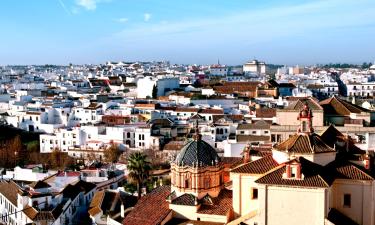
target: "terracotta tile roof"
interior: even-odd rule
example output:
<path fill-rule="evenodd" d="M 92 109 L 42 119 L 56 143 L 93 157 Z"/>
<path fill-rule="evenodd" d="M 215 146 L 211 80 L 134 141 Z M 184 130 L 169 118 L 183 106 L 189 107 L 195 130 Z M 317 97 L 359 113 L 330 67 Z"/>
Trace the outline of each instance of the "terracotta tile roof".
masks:
<path fill-rule="evenodd" d="M 312 187 L 327 188 L 331 185 L 333 181 L 333 177 L 327 174 L 323 173 L 323 167 L 307 160 L 302 157 L 299 157 L 279 166 L 272 170 L 267 173 L 255 181 L 256 183 L 273 185 L 280 186 L 287 186 L 308 187 Z M 283 178 L 283 175 L 286 171 L 286 164 L 289 164 L 293 162 L 299 162 L 301 165 L 301 172 L 305 177 L 302 179 L 293 179 Z"/>
<path fill-rule="evenodd" d="M 160 186 L 152 191 L 148 194 L 141 198 L 134 208 L 125 218 L 123 222 L 124 225 L 159 225 L 166 217 L 171 211 L 169 208 L 169 203 L 165 200 L 170 193 L 170 186 Z"/>
<path fill-rule="evenodd" d="M 266 136 L 252 135 L 236 135 L 237 141 L 237 142 L 244 143 L 250 142 L 265 141 L 270 141 L 270 136 Z"/>
<path fill-rule="evenodd" d="M 178 150 L 178 151 L 182 149 L 185 146 L 186 142 L 184 141 L 171 141 L 166 144 L 165 145 L 163 149 L 164 150 Z"/>
<path fill-rule="evenodd" d="M 274 108 L 258 108 L 260 109 L 256 109 L 256 117 L 259 118 L 271 118 L 276 116 L 276 109 Z"/>
<path fill-rule="evenodd" d="M 242 157 L 223 157 L 222 156 L 221 161 L 224 165 L 227 165 L 231 168 L 233 168 L 241 164 L 243 161 Z M 228 166 L 224 166 L 226 167 Z"/>
<path fill-rule="evenodd" d="M 270 129 L 270 124 L 264 121 L 265 120 L 260 120 L 253 123 L 249 123 L 239 124 L 237 128 L 237 130 L 241 130 L 258 129 Z"/>
<path fill-rule="evenodd" d="M 90 204 L 89 208 L 88 213 L 92 216 L 96 215 L 102 211 L 101 208 L 101 202 L 103 201 L 105 193 L 103 192 L 105 191 L 99 191 L 95 193 Z"/>
<path fill-rule="evenodd" d="M 22 210 L 25 214 L 26 216 L 32 220 L 35 220 L 33 219 L 37 216 L 38 212 L 34 207 L 27 207 Z"/>
<path fill-rule="evenodd" d="M 221 215 L 226 215 L 228 212 L 232 207 L 232 192 L 231 190 L 223 189 L 218 196 L 219 197 L 213 198 L 209 198 L 212 200 L 212 204 L 202 204 L 200 208 L 198 209 L 198 213 L 202 214 Z"/>
<path fill-rule="evenodd" d="M 179 107 L 174 110 L 177 112 L 194 112 L 196 113 L 200 110 L 197 108 L 187 108 Z"/>
<path fill-rule="evenodd" d="M 191 194 L 186 194 L 186 193 L 178 197 L 173 199 L 171 203 L 172 204 L 177 205 L 181 205 L 192 206 L 196 205 L 195 202 L 198 201 L 195 196 Z"/>
<path fill-rule="evenodd" d="M 1 181 L 0 184 L 0 193 L 6 198 L 14 205 L 17 205 L 17 192 L 21 190 L 20 188 L 15 182 L 11 181 Z"/>
<path fill-rule="evenodd" d="M 224 113 L 223 109 L 201 109 L 199 112 L 199 113 L 204 114 L 222 114 Z"/>
<path fill-rule="evenodd" d="M 307 104 L 310 109 L 313 110 L 322 110 L 323 108 L 314 100 L 310 98 L 305 98 L 307 99 L 298 99 L 298 100 L 291 103 L 284 109 L 291 110 L 295 110 L 299 111 L 303 109 L 304 105 Z"/>
<path fill-rule="evenodd" d="M 241 165 L 231 170 L 231 172 L 236 173 L 256 174 L 263 174 L 273 169 L 279 165 L 273 158 L 272 155 L 270 155 L 260 159 Z"/>
<path fill-rule="evenodd" d="M 374 180 L 374 177 L 369 174 L 369 171 L 366 171 L 366 169 L 345 160 L 336 160 L 326 166 L 326 170 L 331 170 L 334 175 L 336 179 L 341 179 L 360 180 Z"/>
<path fill-rule="evenodd" d="M 356 113 L 358 114 L 362 112 L 368 112 L 368 110 L 353 104 L 341 99 L 334 96 L 332 97 L 324 100 L 318 103 L 324 108 L 324 113 L 328 115 L 332 115 L 347 116 L 351 114 L 349 113 Z"/>
<path fill-rule="evenodd" d="M 309 135 L 301 134 L 296 134 L 292 136 L 283 142 L 275 146 L 274 149 L 281 151 L 287 151 L 293 153 L 315 154 L 317 153 L 336 152 L 335 149 L 334 149 L 329 146 L 321 139 L 319 135 L 318 135 L 314 133 Z"/>

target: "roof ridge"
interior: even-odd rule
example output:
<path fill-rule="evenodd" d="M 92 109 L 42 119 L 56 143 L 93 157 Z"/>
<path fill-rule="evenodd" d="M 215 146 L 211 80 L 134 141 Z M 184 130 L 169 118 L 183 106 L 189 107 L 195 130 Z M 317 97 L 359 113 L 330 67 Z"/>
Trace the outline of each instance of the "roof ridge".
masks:
<path fill-rule="evenodd" d="M 353 167 L 360 172 L 369 178 L 372 178 L 370 179 L 375 180 L 375 178 L 373 177 L 361 168 L 360 168 L 356 165 L 354 163 L 348 162 L 349 165 Z"/>
<path fill-rule="evenodd" d="M 313 146 L 311 142 L 312 135 L 308 135 L 307 140 L 308 138 L 309 146 L 309 147 L 312 153 L 315 153 L 315 145 Z"/>
<path fill-rule="evenodd" d="M 256 179 L 254 182 L 256 183 L 257 181 L 266 176 L 269 174 L 270 174 L 286 166 L 286 165 L 287 164 L 283 163 L 278 166 L 270 170 Z"/>

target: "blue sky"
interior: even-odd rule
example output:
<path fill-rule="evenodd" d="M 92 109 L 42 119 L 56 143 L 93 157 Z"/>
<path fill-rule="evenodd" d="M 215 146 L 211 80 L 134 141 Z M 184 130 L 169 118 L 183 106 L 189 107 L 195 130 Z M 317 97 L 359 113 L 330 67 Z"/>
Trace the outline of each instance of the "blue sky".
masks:
<path fill-rule="evenodd" d="M 234 65 L 243 63 L 254 58 L 277 64 L 307 64 L 339 62 L 361 63 L 375 60 L 375 0 L 335 0 L 297 1 L 289 0 L 277 1 L 241 0 L 101 0 L 0 0 L 0 26 L 2 30 L 0 37 L 0 65 L 13 64 L 37 64 L 102 63 L 109 60 L 117 61 L 122 60 L 132 61 L 137 60 L 169 60 L 173 63 L 188 63 L 207 64 L 216 63 L 219 58 L 222 64 Z"/>

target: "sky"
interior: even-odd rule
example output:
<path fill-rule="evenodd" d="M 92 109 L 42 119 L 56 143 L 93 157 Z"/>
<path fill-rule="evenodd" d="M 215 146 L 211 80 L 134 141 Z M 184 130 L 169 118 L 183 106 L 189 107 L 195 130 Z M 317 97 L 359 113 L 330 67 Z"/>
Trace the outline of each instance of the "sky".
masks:
<path fill-rule="evenodd" d="M 221 64 L 232 65 L 239 65 L 253 59 L 258 59 L 267 63 L 293 65 L 310 65 L 320 63 L 351 63 L 374 62 L 375 58 L 375 0 L 369 0 L 281 0 L 154 0 L 0 0 L 0 65 L 51 64 L 97 64 L 109 61 L 137 61 L 168 60 L 172 63 L 197 64 L 214 64 L 219 60 Z"/>

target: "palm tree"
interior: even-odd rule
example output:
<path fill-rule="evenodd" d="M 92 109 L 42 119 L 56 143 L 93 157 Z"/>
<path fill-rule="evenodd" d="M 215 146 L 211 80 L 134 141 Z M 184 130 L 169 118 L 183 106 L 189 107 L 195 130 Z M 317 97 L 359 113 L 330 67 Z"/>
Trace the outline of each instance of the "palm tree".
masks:
<path fill-rule="evenodd" d="M 128 158 L 128 163 L 127 168 L 129 172 L 129 178 L 133 180 L 137 184 L 138 200 L 141 196 L 141 189 L 144 182 L 149 176 L 149 173 L 151 169 L 151 163 L 147 160 L 147 156 L 144 154 L 140 152 L 135 152 L 131 154 L 130 154 Z"/>

